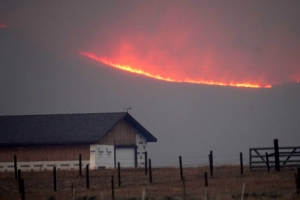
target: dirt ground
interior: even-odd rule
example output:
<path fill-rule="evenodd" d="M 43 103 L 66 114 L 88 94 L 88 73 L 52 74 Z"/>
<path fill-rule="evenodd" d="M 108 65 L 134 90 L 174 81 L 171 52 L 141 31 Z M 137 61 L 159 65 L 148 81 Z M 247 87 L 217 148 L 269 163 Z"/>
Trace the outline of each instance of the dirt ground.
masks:
<path fill-rule="evenodd" d="M 181 180 L 179 168 L 156 168 L 152 169 L 152 183 L 150 183 L 149 171 L 145 176 L 145 169 L 140 168 L 136 169 L 121 169 L 120 187 L 119 185 L 118 174 L 118 169 L 102 169 L 89 171 L 89 188 L 87 189 L 86 169 L 82 171 L 82 175 L 80 178 L 78 170 L 62 171 L 56 170 L 57 183 L 56 181 L 57 191 L 54 191 L 53 171 L 27 172 L 22 172 L 22 177 L 24 180 L 25 200 L 46 200 L 84 200 L 96 200 L 94 199 L 104 200 L 113 199 L 126 199 L 130 200 L 137 199 L 149 199 L 157 200 L 162 199 L 166 200 L 175 199 L 212 199 L 216 200 L 221 199 L 241 199 L 243 193 L 244 199 L 298 199 L 297 194 L 295 178 L 296 169 L 282 170 L 280 172 L 272 171 L 269 173 L 266 171 L 254 171 L 250 172 L 247 166 L 244 167 L 244 173 L 241 175 L 239 166 L 222 166 L 214 167 L 213 177 L 211 177 L 207 166 L 184 168 L 183 171 L 184 181 Z M 19 183 L 15 178 L 14 172 L 2 172 L 0 175 L 0 200 L 10 200 L 21 199 L 21 195 L 19 192 Z M 205 172 L 208 172 L 208 187 L 205 187 Z M 114 193 L 112 190 L 112 175 L 114 183 Z"/>

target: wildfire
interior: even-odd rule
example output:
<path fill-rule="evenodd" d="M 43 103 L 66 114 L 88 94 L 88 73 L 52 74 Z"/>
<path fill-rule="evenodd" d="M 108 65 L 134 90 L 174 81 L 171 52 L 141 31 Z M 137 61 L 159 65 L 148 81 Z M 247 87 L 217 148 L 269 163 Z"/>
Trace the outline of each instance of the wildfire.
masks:
<path fill-rule="evenodd" d="M 273 87 L 270 85 L 260 86 L 262 85 L 245 82 L 246 83 L 234 83 L 232 82 L 228 83 L 211 81 L 202 80 L 186 79 L 175 79 L 168 77 L 164 77 L 157 74 L 153 74 L 143 70 L 127 65 L 123 65 L 116 63 L 114 63 L 109 59 L 105 57 L 99 57 L 92 53 L 85 52 L 81 52 L 80 54 L 87 57 L 113 67 L 119 69 L 133 73 L 139 74 L 152 78 L 165 81 L 172 82 L 180 82 L 184 83 L 203 84 L 211 85 L 226 86 L 239 87 L 260 88 L 269 88 Z"/>

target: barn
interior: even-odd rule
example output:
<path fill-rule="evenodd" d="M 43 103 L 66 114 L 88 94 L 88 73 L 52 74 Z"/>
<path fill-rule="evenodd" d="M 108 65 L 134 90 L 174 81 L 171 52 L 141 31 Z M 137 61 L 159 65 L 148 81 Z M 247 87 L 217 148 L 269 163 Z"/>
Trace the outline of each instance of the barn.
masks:
<path fill-rule="evenodd" d="M 54 165 L 58 169 L 71 169 L 78 168 L 80 156 L 82 165 L 89 164 L 90 168 L 94 169 L 101 168 L 113 168 L 119 162 L 122 167 L 143 167 L 145 163 L 145 157 L 148 142 L 157 142 L 157 139 L 127 112 L 117 112 L 113 113 L 96 113 L 74 114 L 29 115 L 9 116 L 0 116 L 0 171 L 10 171 L 14 170 L 14 155 L 17 159 L 18 169 L 25 170 L 37 170 L 52 169 Z"/>

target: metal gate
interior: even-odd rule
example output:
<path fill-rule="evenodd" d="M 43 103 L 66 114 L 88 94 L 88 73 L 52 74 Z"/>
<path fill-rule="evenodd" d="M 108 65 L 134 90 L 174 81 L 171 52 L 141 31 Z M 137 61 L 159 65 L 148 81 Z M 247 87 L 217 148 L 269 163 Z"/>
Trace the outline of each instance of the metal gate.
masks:
<path fill-rule="evenodd" d="M 271 168 L 275 168 L 275 151 L 274 147 L 263 147 L 261 148 L 250 148 L 249 151 L 249 162 L 250 170 L 262 169 L 266 169 L 269 162 L 269 167 Z M 278 151 L 279 162 L 280 168 L 291 168 L 300 167 L 300 147 L 280 147 L 278 148 L 279 152 Z"/>

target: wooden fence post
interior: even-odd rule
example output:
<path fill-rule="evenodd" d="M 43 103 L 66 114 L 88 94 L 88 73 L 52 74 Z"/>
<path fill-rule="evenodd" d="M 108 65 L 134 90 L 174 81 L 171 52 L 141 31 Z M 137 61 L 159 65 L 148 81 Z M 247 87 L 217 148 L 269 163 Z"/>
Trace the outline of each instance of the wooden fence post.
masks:
<path fill-rule="evenodd" d="M 208 187 L 208 179 L 207 172 L 204 173 L 205 187 Z"/>
<path fill-rule="evenodd" d="M 20 180 L 21 190 L 21 199 L 24 200 L 25 200 L 25 190 L 24 179 L 22 179 Z"/>
<path fill-rule="evenodd" d="M 80 153 L 79 155 L 79 175 L 81 178 L 82 174 L 82 157 Z"/>
<path fill-rule="evenodd" d="M 274 144 L 275 158 L 275 167 L 276 171 L 280 171 L 280 167 L 279 152 L 278 139 L 274 139 Z"/>
<path fill-rule="evenodd" d="M 299 197 L 299 187 L 298 176 L 296 172 L 295 174 L 295 183 L 296 187 L 297 197 Z"/>
<path fill-rule="evenodd" d="M 53 179 L 54 187 L 54 191 L 57 191 L 56 182 L 57 182 L 56 179 L 57 181 L 56 176 L 56 168 L 54 165 L 53 170 Z"/>
<path fill-rule="evenodd" d="M 152 183 L 152 170 L 151 163 L 151 159 L 149 159 L 149 182 Z"/>
<path fill-rule="evenodd" d="M 297 168 L 297 173 L 295 173 L 295 181 L 296 185 L 297 197 L 299 197 L 300 183 L 300 168 Z"/>
<path fill-rule="evenodd" d="M 17 172 L 18 174 L 17 169 L 17 157 L 18 156 L 14 155 L 14 170 L 15 176 L 15 180 L 19 180 L 18 179 Z"/>
<path fill-rule="evenodd" d="M 209 158 L 210 172 L 211 177 L 213 177 L 213 153 L 214 152 L 210 151 Z"/>
<path fill-rule="evenodd" d="M 86 188 L 89 189 L 89 165 L 86 165 Z"/>
<path fill-rule="evenodd" d="M 243 155 L 241 151 L 240 153 L 240 170 L 242 176 L 243 174 Z"/>
<path fill-rule="evenodd" d="M 114 192 L 114 177 L 112 174 L 111 179 L 111 184 L 112 196 L 112 200 L 114 200 L 115 197 Z"/>
<path fill-rule="evenodd" d="M 298 186 L 298 191 L 300 188 L 300 168 L 298 166 L 297 170 L 297 174 Z"/>
<path fill-rule="evenodd" d="M 149 174 L 148 173 L 148 165 L 147 160 L 148 162 L 147 158 L 148 160 L 147 156 L 148 158 L 147 152 L 146 150 L 145 154 L 145 158 L 143 159 L 145 159 L 144 163 L 145 169 L 145 175 Z"/>
<path fill-rule="evenodd" d="M 180 174 L 180 178 L 183 182 L 184 177 L 183 179 L 183 175 L 182 162 L 182 158 L 183 157 L 179 156 L 179 160 Z"/>
<path fill-rule="evenodd" d="M 121 177 L 120 166 L 120 162 L 118 162 L 118 186 L 121 187 Z"/>

